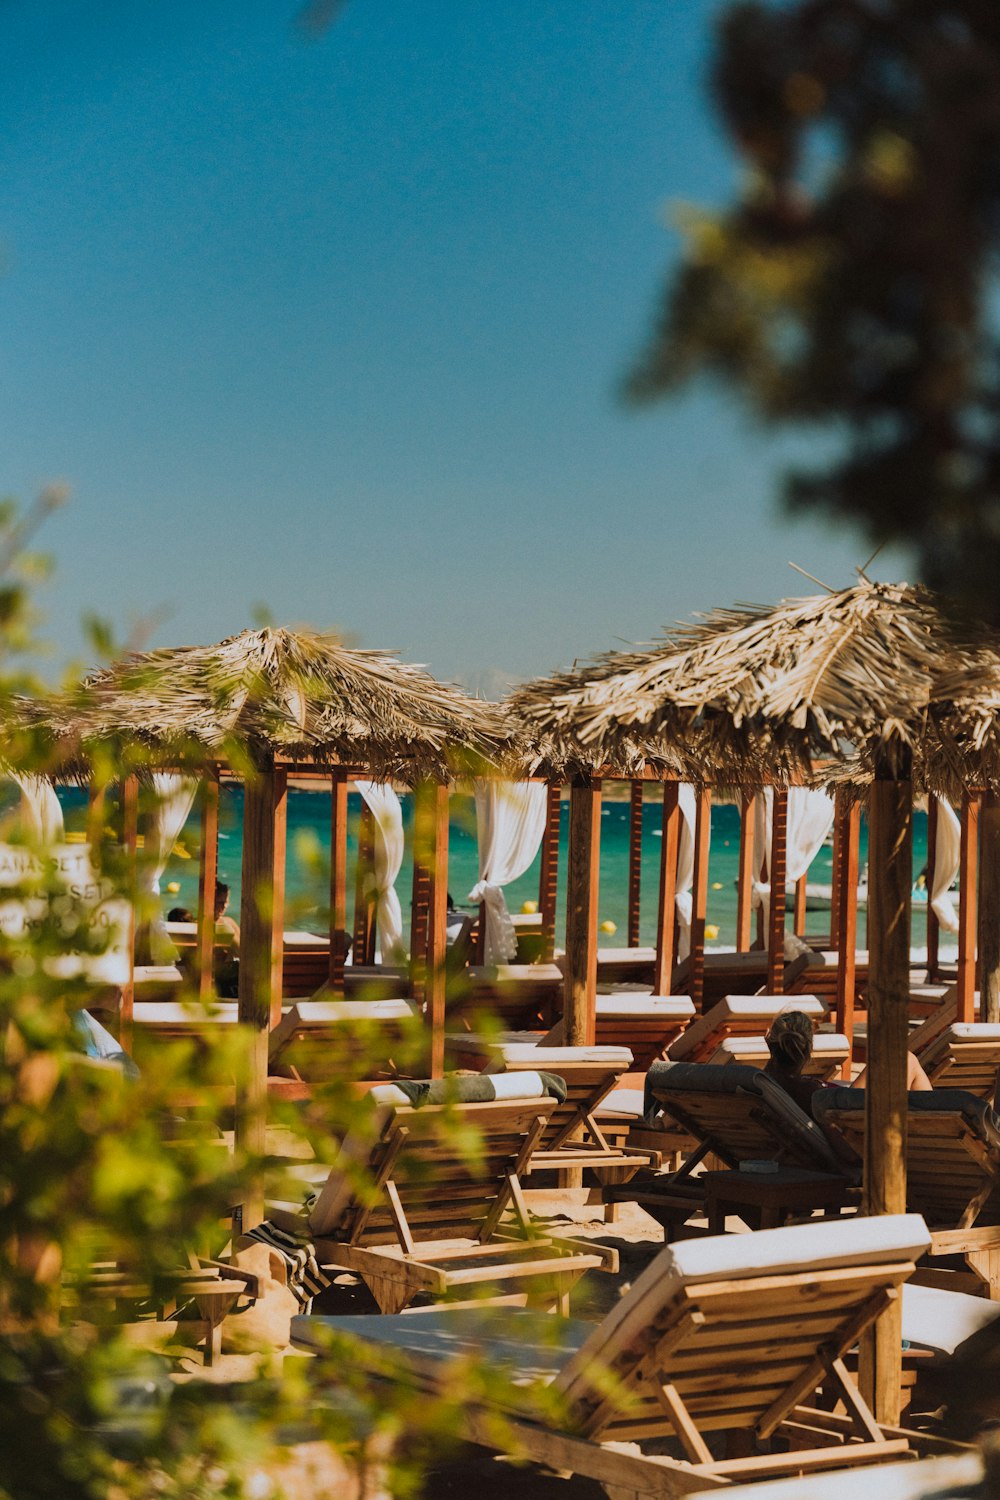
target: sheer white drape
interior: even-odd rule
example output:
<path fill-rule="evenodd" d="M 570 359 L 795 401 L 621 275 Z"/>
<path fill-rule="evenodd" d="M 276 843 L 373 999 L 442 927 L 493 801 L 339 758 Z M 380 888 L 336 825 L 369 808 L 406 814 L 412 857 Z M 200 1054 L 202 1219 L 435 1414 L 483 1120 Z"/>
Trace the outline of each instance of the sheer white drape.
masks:
<path fill-rule="evenodd" d="M 52 782 L 44 777 L 28 775 L 17 775 L 12 778 L 18 786 L 21 794 L 20 818 L 24 832 L 32 841 L 45 845 L 51 845 L 64 842 L 64 820 L 61 805 Z"/>
<path fill-rule="evenodd" d="M 793 786 L 788 793 L 786 848 L 786 886 L 791 887 L 806 873 L 832 829 L 835 813 L 834 799 L 825 791 Z M 763 907 L 765 922 L 769 919 L 771 884 L 761 879 L 765 859 L 769 858 L 773 818 L 773 790 L 766 787 L 755 799 L 754 868 L 751 903 L 754 908 Z"/>
<path fill-rule="evenodd" d="M 469 893 L 468 900 L 485 904 L 484 962 L 488 965 L 511 961 L 516 954 L 516 933 L 507 908 L 502 888 L 528 870 L 538 852 L 545 830 L 547 791 L 544 782 L 511 782 L 482 778 L 475 783 L 479 864 L 479 880 Z"/>
<path fill-rule="evenodd" d="M 694 866 L 697 801 L 693 785 L 683 783 L 679 786 L 678 802 L 681 818 L 678 846 L 678 865 L 675 892 L 675 906 L 679 924 L 678 947 L 678 959 L 682 960 L 690 954 L 690 936 L 693 905 L 692 892 Z"/>
<path fill-rule="evenodd" d="M 152 779 L 157 801 L 149 820 L 145 838 L 145 856 L 138 864 L 137 879 L 141 901 L 144 896 L 154 911 L 149 927 L 150 958 L 153 964 L 169 964 L 177 961 L 177 951 L 167 932 L 162 912 L 152 898 L 160 895 L 160 881 L 174 846 L 182 831 L 194 801 L 198 785 L 197 781 L 174 773 L 155 772 Z M 214 892 L 205 894 L 207 900 L 214 900 Z"/>
<path fill-rule="evenodd" d="M 395 887 L 403 859 L 404 843 L 402 811 L 399 798 L 391 787 L 385 784 L 358 780 L 355 784 L 366 805 L 374 816 L 374 893 L 376 901 L 375 920 L 379 951 L 383 963 L 394 963 L 405 955 L 401 906 Z"/>
<path fill-rule="evenodd" d="M 957 932 L 959 925 L 957 904 L 949 889 L 959 870 L 961 833 L 960 819 L 945 798 L 937 797 L 937 825 L 934 867 L 929 894 L 931 907 L 941 927 L 951 932 Z"/>

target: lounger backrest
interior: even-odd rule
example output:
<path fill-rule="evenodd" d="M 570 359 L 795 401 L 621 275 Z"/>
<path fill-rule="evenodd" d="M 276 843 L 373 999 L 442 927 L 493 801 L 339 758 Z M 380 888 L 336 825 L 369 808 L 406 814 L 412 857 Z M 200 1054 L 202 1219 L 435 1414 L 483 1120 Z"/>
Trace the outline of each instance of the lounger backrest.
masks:
<path fill-rule="evenodd" d="M 359 1134 L 348 1137 L 309 1217 L 310 1230 L 317 1238 L 328 1237 L 360 1246 L 399 1242 L 397 1221 L 386 1180 L 392 1181 L 415 1242 L 455 1237 L 476 1238 L 499 1193 L 507 1190 L 510 1173 L 526 1139 L 538 1119 L 547 1120 L 556 1101 L 550 1097 L 466 1104 L 381 1107 L 376 1114 L 377 1136 L 371 1145 Z M 364 1185 L 359 1193 L 359 1167 L 363 1169 Z"/>
<path fill-rule="evenodd" d="M 928 1043 L 920 1055 L 921 1063 L 934 1087 L 958 1088 L 986 1099 L 992 1098 L 1000 1067 L 1000 1025 L 992 1023 L 954 1023 Z"/>
<path fill-rule="evenodd" d="M 803 1071 L 805 1075 L 828 1081 L 840 1075 L 844 1064 L 851 1057 L 851 1046 L 846 1035 L 825 1032 L 814 1037 L 812 1054 Z M 765 1037 L 761 1035 L 753 1037 L 730 1036 L 724 1039 L 709 1061 L 717 1064 L 736 1063 L 763 1069 L 771 1058 Z"/>
<path fill-rule="evenodd" d="M 822 950 L 803 955 L 803 964 L 798 973 L 790 976 L 786 970 L 785 981 L 785 992 L 790 995 L 811 994 L 819 997 L 830 1003 L 836 998 L 840 957 L 836 950 Z M 866 994 L 868 985 L 869 957 L 867 952 L 861 951 L 855 955 L 855 997 L 860 998 Z"/>
<path fill-rule="evenodd" d="M 779 1085 L 763 1071 L 738 1065 L 666 1063 L 653 1065 L 647 1076 L 647 1092 L 667 1113 L 732 1168 L 747 1160 L 765 1160 L 821 1171 L 838 1171 L 837 1161 L 824 1134 Z"/>
<path fill-rule="evenodd" d="M 814 1025 L 826 1017 L 828 1006 L 812 995 L 799 995 L 793 1000 L 784 995 L 727 995 L 691 1023 L 668 1050 L 671 1060 L 692 1062 L 707 1061 L 726 1037 L 760 1035 L 783 1010 L 802 1010 L 813 1019 Z"/>
<path fill-rule="evenodd" d="M 689 996 L 658 996 L 621 993 L 596 996 L 595 1039 L 598 1044 L 628 1047 L 633 1053 L 635 1070 L 645 1072 L 652 1062 L 665 1056 L 668 1049 L 691 1022 L 695 1014 L 694 1006 Z"/>
<path fill-rule="evenodd" d="M 550 1026 L 561 1004 L 564 982 L 561 972 L 555 964 L 509 964 L 493 968 L 471 967 L 468 971 L 468 990 L 448 1001 L 449 1016 L 470 1016 L 476 1013 L 493 1015 L 507 1027 L 538 1027 L 543 1030 Z"/>
<path fill-rule="evenodd" d="M 984 1101 L 957 1089 L 927 1091 L 908 1095 L 907 1148 L 907 1206 L 924 1215 L 934 1227 L 966 1227 L 975 1221 L 998 1218 L 995 1185 L 1000 1177 L 1000 1138 L 992 1111 Z M 820 1125 L 835 1127 L 863 1157 L 865 1128 L 865 1091 L 856 1089 L 838 1088 L 820 1091 L 813 1099 L 813 1112 Z"/>
<path fill-rule="evenodd" d="M 592 1438 L 633 1440 L 664 1432 L 665 1408 L 656 1386 L 672 1385 L 700 1432 L 762 1424 L 770 1431 L 804 1396 L 798 1384 L 824 1344 L 838 1357 L 856 1341 L 859 1331 L 886 1305 L 886 1296 L 912 1273 L 915 1261 L 930 1248 L 930 1236 L 921 1217 L 911 1215 L 859 1218 L 737 1235 L 681 1241 L 660 1253 L 561 1371 L 554 1384 L 570 1405 L 583 1432 Z M 608 1373 L 620 1386 L 609 1394 Z"/>
<path fill-rule="evenodd" d="M 272 1066 L 294 1071 L 308 1083 L 344 1077 L 345 1066 L 352 1055 L 375 1068 L 374 1074 L 366 1071 L 365 1076 L 390 1076 L 394 1071 L 392 1052 L 409 1038 L 415 1040 L 420 1026 L 419 1017 L 411 1001 L 399 998 L 382 1000 L 302 1000 L 288 1009 L 269 1036 L 269 1061 Z"/>

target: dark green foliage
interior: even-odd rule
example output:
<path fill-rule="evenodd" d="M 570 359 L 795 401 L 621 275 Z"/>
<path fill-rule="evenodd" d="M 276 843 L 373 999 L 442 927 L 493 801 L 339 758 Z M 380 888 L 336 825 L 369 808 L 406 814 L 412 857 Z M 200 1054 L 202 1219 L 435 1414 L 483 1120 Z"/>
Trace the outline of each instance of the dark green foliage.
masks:
<path fill-rule="evenodd" d="M 926 583 L 953 595 L 993 622 L 1000 614 L 1000 337 L 996 258 L 1000 242 L 1000 8 L 988 0 L 799 0 L 789 4 L 744 3 L 728 7 L 720 21 L 712 78 L 715 102 L 748 169 L 738 201 L 719 214 L 684 211 L 685 260 L 667 290 L 657 329 L 627 388 L 633 399 L 653 399 L 699 373 L 710 373 L 737 387 L 766 422 L 824 426 L 838 441 L 833 460 L 788 474 L 784 497 L 792 509 L 816 509 L 860 524 L 875 541 L 893 540 L 913 547 Z"/>

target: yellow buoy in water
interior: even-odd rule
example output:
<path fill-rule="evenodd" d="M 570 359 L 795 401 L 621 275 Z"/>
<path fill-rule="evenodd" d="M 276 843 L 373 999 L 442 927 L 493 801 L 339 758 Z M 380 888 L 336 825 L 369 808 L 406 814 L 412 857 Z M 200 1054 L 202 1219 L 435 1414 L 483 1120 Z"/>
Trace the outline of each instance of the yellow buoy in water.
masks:
<path fill-rule="evenodd" d="M 714 924 L 706 924 L 704 931 L 706 939 L 713 940 L 719 937 L 719 927 Z"/>
<path fill-rule="evenodd" d="M 522 903 L 521 909 L 521 913 L 527 915 L 532 915 L 538 912 L 538 902 L 534 900 L 527 900 Z"/>
<path fill-rule="evenodd" d="M 617 930 L 617 926 L 615 922 L 610 920 L 606 920 L 600 923 L 600 931 L 609 934 L 614 934 Z"/>
<path fill-rule="evenodd" d="M 711 886 L 711 890 L 719 890 L 723 889 L 723 884 L 720 882 L 713 882 Z"/>
<path fill-rule="evenodd" d="M 168 894 L 174 895 L 180 893 L 180 884 L 177 882 L 169 882 L 166 886 L 166 890 Z"/>

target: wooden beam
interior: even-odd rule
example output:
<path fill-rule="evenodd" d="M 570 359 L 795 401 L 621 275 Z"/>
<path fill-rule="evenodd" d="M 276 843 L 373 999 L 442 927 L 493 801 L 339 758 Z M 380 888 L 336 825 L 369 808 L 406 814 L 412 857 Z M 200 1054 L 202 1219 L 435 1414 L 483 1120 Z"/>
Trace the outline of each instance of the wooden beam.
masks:
<path fill-rule="evenodd" d="M 640 936 L 640 916 L 643 816 L 643 780 L 631 780 L 630 787 L 629 857 L 627 944 L 630 948 L 639 946 Z"/>
<path fill-rule="evenodd" d="M 446 920 L 448 872 L 448 787 L 435 783 L 421 783 L 414 792 L 414 862 L 420 866 L 422 883 L 426 886 L 427 917 L 425 931 L 425 944 L 420 967 L 420 989 L 428 1035 L 429 1073 L 431 1077 L 443 1076 L 446 1010 L 447 952 Z"/>
<path fill-rule="evenodd" d="M 754 795 L 745 793 L 741 796 L 740 809 L 740 836 L 737 890 L 736 946 L 738 953 L 750 950 L 752 939 L 752 923 L 751 900 L 752 896 L 755 813 L 756 799 Z"/>
<path fill-rule="evenodd" d="M 264 1153 L 267 1111 L 268 1029 L 280 1015 L 283 932 L 285 828 L 287 803 L 285 771 L 258 770 L 245 786 L 240 927 L 239 1019 L 247 1039 L 246 1074 L 237 1082 L 235 1119 L 236 1145 L 254 1156 Z M 243 1230 L 261 1222 L 263 1203 L 256 1187 L 250 1187 L 243 1205 Z"/>
<path fill-rule="evenodd" d="M 345 771 L 337 769 L 331 775 L 330 880 L 329 955 L 328 986 L 332 995 L 340 996 L 344 995 L 347 948 L 347 880 L 346 875 L 347 857 L 348 779 Z"/>
<path fill-rule="evenodd" d="M 838 948 L 840 940 L 841 913 L 840 908 L 841 882 L 841 866 L 843 854 L 842 834 L 844 827 L 844 814 L 847 804 L 843 791 L 838 791 L 835 795 L 835 812 L 833 828 L 831 881 L 830 948 Z"/>
<path fill-rule="evenodd" d="M 655 968 L 653 980 L 653 994 L 668 996 L 671 992 L 677 930 L 676 889 L 681 816 L 679 804 L 679 783 L 675 780 L 663 782 L 662 829 Z"/>
<path fill-rule="evenodd" d="M 541 850 L 541 862 L 539 886 L 539 909 L 541 914 L 542 942 L 542 959 L 551 963 L 555 951 L 556 917 L 559 853 L 561 822 L 561 785 L 557 782 L 550 782 L 547 787 L 546 818 Z"/>
<path fill-rule="evenodd" d="M 975 1021 L 977 870 L 978 861 L 979 795 L 974 792 L 966 792 L 962 797 L 959 881 L 960 885 L 957 988 L 957 1019 L 961 1024 Z"/>
<path fill-rule="evenodd" d="M 980 865 L 978 891 L 978 914 L 981 1020 L 995 1024 L 1000 1022 L 1000 800 L 993 792 L 984 795 L 980 823 Z"/>
<path fill-rule="evenodd" d="M 786 788 L 774 787 L 772 795 L 772 827 L 768 863 L 770 887 L 770 899 L 768 929 L 768 993 L 783 994 L 785 919 L 785 903 L 788 793 Z"/>
<path fill-rule="evenodd" d="M 376 938 L 374 923 L 373 875 L 375 830 L 373 813 L 363 799 L 359 823 L 355 886 L 353 943 L 354 962 L 358 964 L 373 964 Z"/>
<path fill-rule="evenodd" d="M 704 953 L 708 882 L 708 869 L 711 823 L 711 792 L 703 787 L 696 795 L 695 849 L 692 888 L 692 912 L 690 938 L 690 993 L 696 1010 L 701 1011 L 704 997 Z"/>
<path fill-rule="evenodd" d="M 905 1213 L 906 1206 L 907 1064 L 911 887 L 912 883 L 912 786 L 906 765 L 903 776 L 895 776 L 887 758 L 877 765 L 869 802 L 868 940 L 870 953 L 868 1004 L 868 1072 L 865 1099 L 866 1122 L 863 1179 L 863 1212 L 872 1215 Z M 899 1424 L 902 1356 L 900 1301 L 897 1297 L 862 1338 L 862 1387 L 879 1423 Z"/>
<path fill-rule="evenodd" d="M 200 792 L 201 834 L 201 846 L 199 856 L 199 888 L 197 917 L 196 960 L 199 998 L 203 1004 L 208 1002 L 214 990 L 215 922 L 215 892 L 217 883 L 220 783 L 216 774 L 210 773 L 203 779 Z"/>
<path fill-rule="evenodd" d="M 927 903 L 927 971 L 928 979 L 933 981 L 939 970 L 939 943 L 940 925 L 931 902 L 931 893 L 933 889 L 937 857 L 938 800 L 931 792 L 928 796 L 927 825 L 927 870 L 926 881 L 928 898 Z"/>
<path fill-rule="evenodd" d="M 601 781 L 573 780 L 570 792 L 570 816 L 568 856 L 564 1020 L 564 1041 L 567 1046 L 593 1045 L 595 1036 L 597 944 L 601 803 Z"/>
<path fill-rule="evenodd" d="M 798 936 L 804 936 L 806 928 L 807 894 L 807 875 L 802 875 L 795 884 L 793 923 L 793 933 Z"/>
<path fill-rule="evenodd" d="M 128 957 L 128 980 L 123 987 L 118 1020 L 118 1039 L 123 1051 L 130 1052 L 133 1019 L 136 922 L 135 910 L 137 895 L 138 780 L 134 774 L 124 778 L 122 786 L 122 838 L 126 865 L 125 874 L 129 911 L 127 947 Z"/>
<path fill-rule="evenodd" d="M 856 994 L 857 900 L 861 806 L 857 802 L 848 802 L 842 795 L 838 800 L 836 816 L 836 837 L 839 848 L 836 870 L 835 896 L 838 924 L 835 934 L 838 957 L 836 1000 L 836 1030 L 847 1037 L 853 1049 L 855 998 Z M 842 1068 L 845 1081 L 851 1078 L 851 1055 Z"/>

